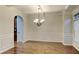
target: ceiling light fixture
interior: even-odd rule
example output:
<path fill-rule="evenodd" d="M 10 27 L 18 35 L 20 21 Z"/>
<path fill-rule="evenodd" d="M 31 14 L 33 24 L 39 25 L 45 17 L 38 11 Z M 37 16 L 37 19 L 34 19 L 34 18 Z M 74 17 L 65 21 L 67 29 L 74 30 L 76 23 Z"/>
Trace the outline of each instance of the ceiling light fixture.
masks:
<path fill-rule="evenodd" d="M 45 21 L 44 14 L 40 5 L 39 5 L 37 9 L 38 15 L 37 13 L 38 17 L 33 21 L 37 26 L 41 26 L 44 21 Z"/>

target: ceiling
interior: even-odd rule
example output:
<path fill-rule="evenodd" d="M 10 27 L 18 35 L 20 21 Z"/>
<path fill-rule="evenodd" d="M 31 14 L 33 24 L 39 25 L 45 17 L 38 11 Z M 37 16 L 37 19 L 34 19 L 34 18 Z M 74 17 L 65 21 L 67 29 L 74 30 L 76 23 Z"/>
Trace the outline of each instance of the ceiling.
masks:
<path fill-rule="evenodd" d="M 14 5 L 11 7 L 14 7 L 18 9 L 24 13 L 26 14 L 27 13 L 37 13 L 37 9 L 38 5 Z M 66 5 L 40 5 L 44 13 L 45 12 L 56 12 L 64 10 Z"/>

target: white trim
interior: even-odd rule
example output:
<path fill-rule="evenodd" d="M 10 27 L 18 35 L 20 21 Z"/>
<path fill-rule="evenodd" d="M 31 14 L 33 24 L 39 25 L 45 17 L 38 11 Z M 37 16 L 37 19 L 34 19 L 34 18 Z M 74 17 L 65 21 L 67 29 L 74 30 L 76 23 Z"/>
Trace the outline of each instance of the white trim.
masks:
<path fill-rule="evenodd" d="M 69 7 L 69 5 L 66 5 L 65 8 L 66 11 Z"/>
<path fill-rule="evenodd" d="M 63 45 L 72 46 L 72 44 L 70 43 L 66 43 L 62 42 Z"/>
<path fill-rule="evenodd" d="M 24 43 L 30 40 L 31 39 L 27 40 L 23 40 L 22 43 Z"/>
<path fill-rule="evenodd" d="M 48 42 L 61 42 L 63 41 L 59 41 L 47 40 L 42 40 L 38 39 L 36 40 L 30 39 L 26 41 L 37 41 Z M 25 40 L 24 42 L 26 42 Z"/>
<path fill-rule="evenodd" d="M 79 43 L 75 41 L 73 43 L 73 47 L 77 49 L 79 52 Z"/>
<path fill-rule="evenodd" d="M 9 50 L 10 49 L 14 47 L 15 46 L 11 46 L 11 47 L 4 49 L 0 51 L 0 54 L 4 52 Z"/>
<path fill-rule="evenodd" d="M 79 48 L 75 45 L 72 46 L 79 51 Z"/>

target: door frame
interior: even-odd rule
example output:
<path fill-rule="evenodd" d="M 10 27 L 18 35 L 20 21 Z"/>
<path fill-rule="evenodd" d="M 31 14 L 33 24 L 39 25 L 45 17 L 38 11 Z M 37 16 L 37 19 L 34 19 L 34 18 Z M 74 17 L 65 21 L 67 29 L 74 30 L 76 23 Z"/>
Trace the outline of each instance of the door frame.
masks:
<path fill-rule="evenodd" d="M 17 17 L 19 17 L 17 16 L 21 17 L 23 23 L 22 24 L 23 28 L 22 26 L 23 30 L 22 28 L 23 32 L 23 33 L 22 37 L 23 35 L 21 43 L 22 41 L 23 43 L 24 37 L 24 21 L 22 16 L 16 15 L 14 18 L 14 20 L 16 20 L 17 23 Z M 17 43 L 18 41 L 18 30 L 16 30 L 17 34 L 16 32 L 17 39 Z M 16 28 L 17 26 L 17 25 L 16 23 Z M 15 35 L 14 38 L 15 40 Z M 15 24 L 14 23 L 14 25 L 15 25 Z M 16 19 L 15 19 L 15 18 L 16 18 Z"/>

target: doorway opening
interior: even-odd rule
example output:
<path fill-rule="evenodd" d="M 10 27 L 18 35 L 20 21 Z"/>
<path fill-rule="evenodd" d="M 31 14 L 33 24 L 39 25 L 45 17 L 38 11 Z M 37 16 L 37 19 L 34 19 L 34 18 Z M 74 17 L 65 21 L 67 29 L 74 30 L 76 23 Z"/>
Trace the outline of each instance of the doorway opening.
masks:
<path fill-rule="evenodd" d="M 17 42 L 17 16 L 15 16 L 14 19 L 14 42 Z"/>
<path fill-rule="evenodd" d="M 20 16 L 15 16 L 14 19 L 14 42 L 16 46 L 17 42 L 23 42 L 23 26 L 24 28 L 23 23 L 23 18 Z"/>

